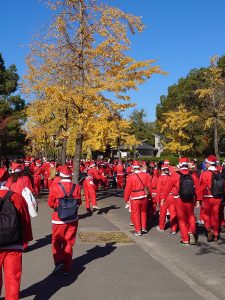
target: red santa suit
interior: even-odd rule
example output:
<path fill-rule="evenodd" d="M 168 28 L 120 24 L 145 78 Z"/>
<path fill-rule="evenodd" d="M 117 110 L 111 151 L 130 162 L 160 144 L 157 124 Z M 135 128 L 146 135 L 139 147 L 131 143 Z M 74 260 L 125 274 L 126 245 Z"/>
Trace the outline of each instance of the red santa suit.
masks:
<path fill-rule="evenodd" d="M 12 174 L 16 173 L 20 173 L 22 175 L 18 177 L 17 181 L 13 182 L 13 176 L 10 176 L 6 182 L 5 187 L 6 185 L 9 189 L 22 195 L 22 192 L 25 187 L 29 188 L 32 193 L 33 191 L 33 187 L 31 183 L 30 178 L 27 176 L 23 176 L 22 173 L 23 166 L 20 164 L 12 162 L 12 167 L 11 165 L 12 173 Z"/>
<path fill-rule="evenodd" d="M 41 181 L 43 177 L 44 171 L 41 166 L 41 161 L 37 160 L 39 161 L 36 161 L 36 165 L 33 170 L 34 187 L 34 191 L 37 196 L 39 196 L 40 192 L 41 185 Z"/>
<path fill-rule="evenodd" d="M 63 270 L 65 274 L 71 271 L 72 263 L 73 248 L 75 241 L 78 225 L 78 218 L 73 218 L 70 220 L 64 221 L 60 220 L 57 210 L 59 203 L 59 198 L 65 196 L 59 184 L 54 184 L 50 189 L 48 200 L 48 205 L 55 210 L 52 215 L 52 249 L 53 257 L 55 265 L 55 269 L 62 266 Z M 62 183 L 67 193 L 71 191 L 73 184 L 70 178 L 71 174 L 67 166 L 63 166 L 60 169 L 61 184 Z M 76 185 L 75 189 L 73 193 L 73 197 L 78 200 L 78 205 L 81 205 L 81 192 L 80 185 Z M 64 179 L 61 178 L 64 177 Z"/>
<path fill-rule="evenodd" d="M 176 233 L 177 229 L 177 221 L 175 204 L 175 200 L 173 195 L 173 191 L 171 191 L 165 201 L 164 205 L 160 205 L 159 227 L 160 231 L 165 229 L 166 217 L 167 210 L 169 211 L 170 215 L 170 223 L 171 233 Z M 162 173 L 159 177 L 157 182 L 156 195 L 156 202 L 161 203 L 163 190 L 167 183 L 170 178 L 168 165 L 163 165 L 161 169 L 164 170 L 168 169 L 168 173 Z"/>
<path fill-rule="evenodd" d="M 206 230 L 211 234 L 217 239 L 219 234 L 219 213 L 221 205 L 222 199 L 223 198 L 214 198 L 211 194 L 211 189 L 213 172 L 217 172 L 217 168 L 213 165 L 214 161 L 212 161 L 217 159 L 213 156 L 209 156 L 206 161 L 206 162 L 210 161 L 212 165 L 208 167 L 208 170 L 203 172 L 202 173 L 200 177 L 200 183 L 203 195 L 202 208 L 202 216 L 205 226 Z"/>
<path fill-rule="evenodd" d="M 22 270 L 22 252 L 24 248 L 24 244 L 26 244 L 33 239 L 32 234 L 31 223 L 27 203 L 21 195 L 17 193 L 13 193 L 11 199 L 18 213 L 21 225 L 21 232 L 22 236 L 21 241 L 16 244 L 8 246 L 4 246 L 0 247 L 0 293 L 1 295 L 2 283 L 3 283 L 2 276 L 2 268 L 4 271 L 5 298 L 5 300 L 15 300 L 19 299 L 20 285 Z M 9 190 L 5 187 L 0 188 L 0 198 L 4 197 Z"/>
<path fill-rule="evenodd" d="M 199 181 L 198 177 L 194 174 L 191 175 L 193 179 L 195 188 L 195 198 L 189 200 L 184 202 L 180 197 L 179 193 L 180 185 L 180 176 L 177 172 L 172 174 L 166 185 L 162 194 L 162 199 L 166 199 L 173 190 L 176 206 L 176 210 L 181 236 L 182 243 L 187 244 L 190 242 L 190 234 L 195 235 L 196 231 L 196 221 L 194 213 L 194 208 L 195 200 L 201 201 L 202 197 L 201 189 L 200 188 Z M 188 165 L 188 159 L 184 158 L 179 159 L 180 171 L 183 174 L 189 174 Z"/>
<path fill-rule="evenodd" d="M 90 211 L 90 203 L 94 209 L 95 208 L 97 207 L 96 194 L 96 189 L 93 178 L 91 175 L 88 175 L 85 179 L 83 183 L 84 191 L 85 200 L 85 204 L 87 211 Z"/>
<path fill-rule="evenodd" d="M 47 190 L 48 186 L 48 181 L 50 173 L 50 162 L 46 161 L 45 161 L 42 166 L 42 167 L 44 171 L 44 186 Z"/>
<path fill-rule="evenodd" d="M 137 234 L 141 235 L 141 231 L 146 231 L 147 223 L 147 213 L 148 199 L 144 187 L 148 187 L 148 188 L 151 193 L 151 185 L 148 174 L 140 171 L 139 168 L 140 167 L 139 163 L 134 161 L 133 165 L 134 171 L 134 173 L 128 176 L 126 185 L 124 193 L 124 199 L 127 203 L 128 202 L 130 201 L 131 207 L 131 214 L 132 214 L 131 218 L 134 224 L 136 234 Z"/>
<path fill-rule="evenodd" d="M 124 179 L 125 175 L 124 172 L 124 168 L 122 164 L 122 162 L 117 162 L 119 163 L 115 166 L 114 171 L 116 173 L 117 179 L 117 187 L 120 188 L 124 188 Z"/>

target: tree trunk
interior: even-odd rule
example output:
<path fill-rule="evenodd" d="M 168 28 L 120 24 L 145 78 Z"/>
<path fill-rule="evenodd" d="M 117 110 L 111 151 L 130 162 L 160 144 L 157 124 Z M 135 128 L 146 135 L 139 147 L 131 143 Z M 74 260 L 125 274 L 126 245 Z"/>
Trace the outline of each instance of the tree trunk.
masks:
<path fill-rule="evenodd" d="M 75 147 L 74 162 L 74 169 L 73 182 L 77 184 L 79 180 L 80 166 L 80 162 L 82 150 L 83 135 L 79 133 L 76 139 L 75 143 Z"/>
<path fill-rule="evenodd" d="M 64 136 L 63 140 L 62 151 L 62 165 L 65 165 L 66 163 L 66 150 L 67 144 L 67 140 Z"/>
<path fill-rule="evenodd" d="M 219 160 L 219 155 L 218 142 L 219 138 L 218 137 L 218 128 L 217 119 L 215 116 L 214 121 L 214 144 L 215 154 L 218 160 Z"/>
<path fill-rule="evenodd" d="M 57 151 L 57 161 L 59 165 L 62 165 L 62 150 L 60 146 Z"/>

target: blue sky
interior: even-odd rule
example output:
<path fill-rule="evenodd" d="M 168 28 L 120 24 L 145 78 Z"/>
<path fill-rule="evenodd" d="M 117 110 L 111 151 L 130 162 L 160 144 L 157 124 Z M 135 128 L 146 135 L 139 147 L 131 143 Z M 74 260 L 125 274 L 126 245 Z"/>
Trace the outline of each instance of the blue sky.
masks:
<path fill-rule="evenodd" d="M 187 0 L 189 1 L 173 0 L 104 0 L 104 2 L 122 9 L 126 12 L 141 16 L 146 27 L 143 33 L 132 37 L 131 54 L 136 60 L 152 59 L 156 59 L 156 64 L 169 73 L 169 76 L 155 75 L 147 82 L 139 87 L 139 92 L 131 92 L 132 100 L 137 103 L 137 109 L 145 108 L 147 114 L 147 119 L 151 121 L 155 121 L 155 107 L 159 103 L 161 95 L 165 95 L 169 86 L 177 82 L 179 78 L 185 77 L 191 69 L 208 66 L 210 57 L 216 54 L 220 56 L 225 54 L 225 0 L 219 0 L 215 1 L 207 0 Z M 47 8 L 38 0 L 1 0 L 1 7 L 0 30 L 0 51 L 3 55 L 6 66 L 14 63 L 17 67 L 20 77 L 26 72 L 25 59 L 28 52 L 28 45 L 32 40 L 33 35 L 39 31 L 42 26 L 49 22 L 50 14 Z"/>

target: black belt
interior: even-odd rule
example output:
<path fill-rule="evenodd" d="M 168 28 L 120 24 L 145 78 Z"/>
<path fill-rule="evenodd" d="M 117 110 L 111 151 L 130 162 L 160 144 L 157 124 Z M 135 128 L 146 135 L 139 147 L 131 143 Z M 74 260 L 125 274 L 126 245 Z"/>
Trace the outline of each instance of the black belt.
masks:
<path fill-rule="evenodd" d="M 132 190 L 132 192 L 136 192 L 145 191 L 144 189 L 141 189 L 137 190 Z"/>

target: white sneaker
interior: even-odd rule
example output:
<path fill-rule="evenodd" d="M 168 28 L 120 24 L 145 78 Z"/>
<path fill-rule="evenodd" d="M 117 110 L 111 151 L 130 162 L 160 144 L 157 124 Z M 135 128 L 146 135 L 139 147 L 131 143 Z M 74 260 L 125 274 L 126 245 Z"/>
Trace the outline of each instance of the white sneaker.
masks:
<path fill-rule="evenodd" d="M 160 232 L 164 232 L 164 230 L 160 229 L 159 225 L 158 227 L 157 225 L 157 231 Z"/>
<path fill-rule="evenodd" d="M 134 224 L 132 223 L 130 223 L 129 226 L 134 226 Z"/>
<path fill-rule="evenodd" d="M 172 235 L 176 235 L 176 231 L 171 231 L 170 234 Z"/>
<path fill-rule="evenodd" d="M 100 208 L 98 206 L 94 206 L 91 208 L 99 210 Z"/>
<path fill-rule="evenodd" d="M 142 231 L 142 233 L 147 233 L 147 229 L 143 228 Z"/>
<path fill-rule="evenodd" d="M 190 245 L 195 245 L 196 244 L 196 240 L 194 234 L 193 233 L 189 233 L 189 237 Z"/>
<path fill-rule="evenodd" d="M 142 233 L 140 232 L 135 232 L 134 235 L 137 236 L 142 236 Z"/>

